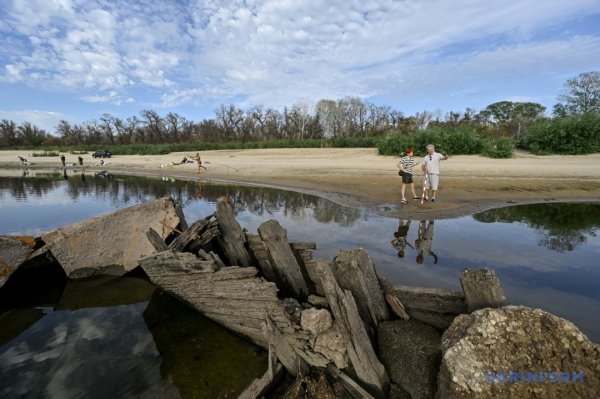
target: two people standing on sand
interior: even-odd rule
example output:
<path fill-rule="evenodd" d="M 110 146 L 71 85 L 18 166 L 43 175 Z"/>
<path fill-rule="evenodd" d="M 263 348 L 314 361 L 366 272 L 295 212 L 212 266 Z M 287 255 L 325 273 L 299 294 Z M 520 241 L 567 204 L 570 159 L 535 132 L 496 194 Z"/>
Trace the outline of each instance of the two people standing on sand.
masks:
<path fill-rule="evenodd" d="M 431 198 L 431 202 L 435 202 L 437 192 L 439 183 L 440 165 L 440 161 L 448 159 L 448 155 L 435 152 L 435 146 L 431 144 L 426 147 L 428 154 L 420 161 L 414 164 L 413 150 L 410 146 L 406 150 L 406 156 L 400 159 L 396 166 L 400 169 L 399 173 L 402 178 L 401 196 L 402 195 L 401 203 L 407 203 L 405 196 L 406 185 L 410 185 L 414 200 L 421 198 L 416 195 L 414 188 L 414 184 L 412 172 L 412 168 L 422 162 L 421 168 L 424 173 L 423 192 L 421 204 L 427 198 Z M 428 190 L 430 195 L 427 195 Z"/>

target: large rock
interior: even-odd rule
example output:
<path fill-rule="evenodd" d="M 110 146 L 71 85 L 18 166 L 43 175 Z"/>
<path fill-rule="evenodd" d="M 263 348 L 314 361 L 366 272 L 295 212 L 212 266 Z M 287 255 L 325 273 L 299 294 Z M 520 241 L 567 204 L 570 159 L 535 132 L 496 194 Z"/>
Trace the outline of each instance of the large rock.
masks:
<path fill-rule="evenodd" d="M 440 398 L 464 398 L 468 397 L 487 398 L 590 398 L 597 397 L 600 390 L 600 348 L 591 342 L 570 322 L 538 309 L 514 306 L 508 306 L 495 309 L 485 308 L 468 315 L 458 316 L 442 338 L 443 359 L 438 379 L 438 393 Z"/>
<path fill-rule="evenodd" d="M 34 238 L 23 236 L 24 237 L 0 236 L 0 287 L 2 287 L 15 270 L 25 261 L 32 252 L 35 245 Z"/>
<path fill-rule="evenodd" d="M 152 228 L 160 234 L 163 239 L 180 223 L 172 198 L 162 198 L 157 200 L 130 207 L 64 227 L 49 233 L 45 233 L 41 237 L 70 278 L 81 278 L 99 274 L 122 275 L 136 267 L 138 259 L 153 253 L 154 248 L 146 236 L 147 229 Z"/>
<path fill-rule="evenodd" d="M 378 325 L 379 351 L 382 361 L 389 373 L 391 382 L 395 383 L 411 394 L 413 399 L 426 398 L 433 398 L 436 390 L 436 379 L 439 368 L 441 355 L 440 348 L 441 334 L 432 327 L 412 319 L 407 320 L 383 322 Z"/>

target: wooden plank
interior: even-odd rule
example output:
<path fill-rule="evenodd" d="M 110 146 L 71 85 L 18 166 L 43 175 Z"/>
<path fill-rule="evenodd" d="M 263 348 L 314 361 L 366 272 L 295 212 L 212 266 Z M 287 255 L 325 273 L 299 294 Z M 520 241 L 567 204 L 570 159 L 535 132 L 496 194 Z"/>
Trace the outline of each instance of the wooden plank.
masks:
<path fill-rule="evenodd" d="M 218 227 L 221 234 L 217 239 L 224 253 L 229 265 L 246 267 L 251 266 L 251 262 L 250 257 L 245 247 L 246 239 L 245 234 L 235 218 L 233 210 L 233 206 L 227 198 L 218 198 L 216 216 L 218 223 Z"/>
<path fill-rule="evenodd" d="M 183 231 L 187 230 L 189 226 L 188 225 L 183 212 L 182 206 L 180 202 L 175 203 L 175 210 L 176 214 L 179 218 L 180 222 L 179 223 L 179 230 Z"/>
<path fill-rule="evenodd" d="M 328 364 L 326 369 L 329 374 L 335 379 L 341 382 L 344 387 L 353 398 L 358 399 L 375 399 L 372 395 L 353 380 L 346 374 L 342 371 L 337 368 L 333 363 Z"/>
<path fill-rule="evenodd" d="M 380 277 L 379 280 L 380 286 L 384 294 L 386 301 L 392 310 L 395 315 L 404 320 L 408 320 L 409 316 L 406 312 L 406 310 L 402 302 L 398 298 L 395 294 L 392 286 L 387 279 Z"/>
<path fill-rule="evenodd" d="M 221 235 L 221 233 L 219 230 L 217 221 L 212 221 L 200 236 L 200 237 L 192 242 L 188 246 L 188 250 L 195 253 L 201 249 L 205 249 L 208 250 L 211 246 L 211 241 Z"/>
<path fill-rule="evenodd" d="M 351 291 L 342 289 L 336 280 L 332 268 L 326 266 L 319 269 L 322 281 L 334 318 L 339 324 L 340 332 L 347 343 L 348 355 L 358 378 L 366 386 L 377 396 L 384 397 L 389 387 L 389 380 L 385 369 L 379 360 L 372 346 L 364 324 L 359 313 L 358 308 Z"/>
<path fill-rule="evenodd" d="M 316 250 L 317 247 L 315 242 L 297 242 L 293 243 L 290 243 L 291 248 L 295 251 L 306 250 Z"/>
<path fill-rule="evenodd" d="M 273 282 L 277 282 L 277 277 L 273 266 L 271 262 L 267 248 L 265 244 L 261 239 L 259 235 L 253 234 L 247 234 L 247 238 L 250 252 L 252 253 L 258 264 L 258 266 L 262 273 L 265 278 L 269 281 Z"/>
<path fill-rule="evenodd" d="M 299 265 L 291 248 L 287 239 L 287 231 L 275 220 L 270 220 L 261 224 L 257 231 L 266 246 L 274 269 L 278 284 L 285 295 L 293 296 L 297 299 L 302 301 L 306 299 L 310 293 L 307 283 L 304 278 Z"/>
<path fill-rule="evenodd" d="M 465 295 L 465 298 L 469 312 L 484 308 L 495 308 L 504 306 L 508 304 L 499 280 L 496 275 L 494 270 L 485 268 L 479 269 L 464 269 L 461 274 L 459 279 Z"/>
<path fill-rule="evenodd" d="M 172 241 L 168 247 L 175 251 L 183 252 L 189 244 L 199 238 L 206 228 L 210 222 L 202 219 L 195 222 L 186 230 Z"/>
<path fill-rule="evenodd" d="M 268 342 L 269 346 L 273 346 L 275 352 L 279 360 L 289 373 L 296 377 L 306 375 L 308 371 L 308 366 L 305 362 L 294 350 L 288 341 L 281 332 L 270 316 L 267 316 L 263 325 L 263 335 Z"/>
<path fill-rule="evenodd" d="M 336 256 L 332 265 L 332 270 L 338 283 L 342 289 L 351 291 L 356 301 L 361 317 L 365 323 L 375 328 L 379 321 L 385 321 L 390 319 L 386 301 L 382 292 L 374 266 L 366 250 L 360 248 L 355 250 L 343 250 Z"/>
<path fill-rule="evenodd" d="M 410 286 L 397 285 L 393 287 L 393 292 L 403 304 L 406 308 L 423 310 L 432 312 L 460 314 L 467 313 L 467 305 L 465 301 L 465 295 L 461 292 L 435 288 L 416 287 Z"/>
<path fill-rule="evenodd" d="M 157 252 L 161 252 L 169 249 L 167 245 L 159 234 L 153 228 L 149 228 L 147 232 L 146 231 L 146 235 L 148 239 Z"/>
<path fill-rule="evenodd" d="M 279 331 L 294 332 L 292 325 L 281 302 L 277 296 L 277 285 L 256 276 L 257 270 L 252 267 L 224 267 L 219 269 L 215 263 L 202 260 L 191 253 L 174 253 L 170 250 L 141 259 L 139 263 L 154 284 L 219 324 L 263 347 L 267 347 L 268 343 L 263 334 L 262 328 L 267 315 L 275 322 Z"/>

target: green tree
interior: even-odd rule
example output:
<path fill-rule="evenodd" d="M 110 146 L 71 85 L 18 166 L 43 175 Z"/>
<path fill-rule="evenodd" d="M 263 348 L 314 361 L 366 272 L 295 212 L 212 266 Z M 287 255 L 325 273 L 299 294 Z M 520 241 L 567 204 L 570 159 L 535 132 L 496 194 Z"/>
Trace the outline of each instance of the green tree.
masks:
<path fill-rule="evenodd" d="M 555 115 L 558 116 L 556 111 L 563 111 L 568 115 L 574 115 L 583 114 L 591 112 L 600 112 L 600 72 L 596 71 L 581 73 L 578 77 L 569 79 L 565 84 L 567 92 L 558 96 L 558 100 L 563 104 L 563 107 L 555 108 Z"/>

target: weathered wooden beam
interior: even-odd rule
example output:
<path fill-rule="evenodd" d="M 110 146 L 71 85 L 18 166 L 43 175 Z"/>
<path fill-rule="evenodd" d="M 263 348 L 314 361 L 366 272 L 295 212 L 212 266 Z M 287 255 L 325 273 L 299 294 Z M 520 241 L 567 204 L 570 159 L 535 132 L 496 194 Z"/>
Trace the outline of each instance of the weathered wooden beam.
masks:
<path fill-rule="evenodd" d="M 499 280 L 496 275 L 494 270 L 487 268 L 479 269 L 464 269 L 461 274 L 459 279 L 464 292 L 469 313 L 482 308 L 496 308 L 504 306 L 508 304 Z"/>
<path fill-rule="evenodd" d="M 257 270 L 252 267 L 239 267 L 235 266 L 218 268 L 216 262 L 202 260 L 191 253 L 176 253 L 166 251 L 142 259 L 138 262 L 152 282 L 168 293 L 180 299 L 194 309 L 234 332 L 247 338 L 253 342 L 266 348 L 268 344 L 263 335 L 262 328 L 267 314 L 276 324 L 280 331 L 292 333 L 294 329 L 278 296 L 276 285 L 256 276 Z"/>
<path fill-rule="evenodd" d="M 189 226 L 188 225 L 183 212 L 182 206 L 180 202 L 175 203 L 175 210 L 176 214 L 179 218 L 179 230 L 183 231 L 187 230 Z"/>
<path fill-rule="evenodd" d="M 262 328 L 263 334 L 269 345 L 273 347 L 278 359 L 290 374 L 296 377 L 306 375 L 309 369 L 305 361 L 298 355 L 285 337 L 270 316 L 266 315 Z"/>
<path fill-rule="evenodd" d="M 322 296 L 325 295 L 320 279 L 317 272 L 317 260 L 314 260 L 312 250 L 306 249 L 294 249 L 294 246 L 291 246 L 302 273 L 310 291 Z"/>
<path fill-rule="evenodd" d="M 244 232 L 236 220 L 233 211 L 233 207 L 228 198 L 218 198 L 216 216 L 218 223 L 218 227 L 221 234 L 217 239 L 227 259 L 229 265 L 247 267 L 251 266 L 251 262 L 249 254 L 245 247 L 246 240 Z"/>
<path fill-rule="evenodd" d="M 325 368 L 329 374 L 335 379 L 341 382 L 343 386 L 346 390 L 353 398 L 358 399 L 374 399 L 374 397 L 346 374 L 340 370 L 331 363 Z"/>
<path fill-rule="evenodd" d="M 408 320 L 409 316 L 406 312 L 405 308 L 402 302 L 398 298 L 395 294 L 392 286 L 386 278 L 379 277 L 379 282 L 385 298 L 393 313 L 398 317 L 404 320 Z"/>
<path fill-rule="evenodd" d="M 416 287 L 410 286 L 397 285 L 393 287 L 393 292 L 407 309 L 416 309 L 440 313 L 462 314 L 467 312 L 467 305 L 465 301 L 465 295 L 461 292 L 437 288 Z"/>
<path fill-rule="evenodd" d="M 159 234 L 153 228 L 149 228 L 147 232 L 146 231 L 146 235 L 148 239 L 157 252 L 161 252 L 169 249 L 167 245 Z"/>
<path fill-rule="evenodd" d="M 218 226 L 218 222 L 212 220 L 209 224 L 200 237 L 189 244 L 187 248 L 190 252 L 196 252 L 202 249 L 207 249 L 211 247 L 211 241 L 217 237 L 221 235 Z"/>
<path fill-rule="evenodd" d="M 317 247 L 315 242 L 297 242 L 293 243 L 290 243 L 291 248 L 295 251 L 306 250 L 315 250 Z"/>
<path fill-rule="evenodd" d="M 259 268 L 265 278 L 269 281 L 277 283 L 277 276 L 274 269 L 269 256 L 268 250 L 265 244 L 261 239 L 259 235 L 251 234 L 247 234 L 247 240 L 249 245 L 249 249 L 252 254 L 256 260 Z"/>
<path fill-rule="evenodd" d="M 332 269 L 336 279 L 342 289 L 351 291 L 356 301 L 361 317 L 366 324 L 376 328 L 379 321 L 385 321 L 390 319 L 390 317 L 385 299 L 378 280 L 374 265 L 365 249 L 360 248 L 355 250 L 343 250 L 334 258 Z"/>
<path fill-rule="evenodd" d="M 372 346 L 363 321 L 352 293 L 350 290 L 343 290 L 338 283 L 331 267 L 324 266 L 319 269 L 322 281 L 334 318 L 339 324 L 339 329 L 347 344 L 348 355 L 358 378 L 364 384 L 378 397 L 384 397 L 389 388 L 389 380 L 385 369 L 379 360 Z"/>
<path fill-rule="evenodd" d="M 207 227 L 209 223 L 208 221 L 202 219 L 195 222 L 186 230 L 172 241 L 169 246 L 173 250 L 179 252 L 183 252 L 189 245 L 191 243 L 199 238 Z"/>
<path fill-rule="evenodd" d="M 198 255 L 201 259 L 209 261 L 214 261 L 217 265 L 219 268 L 223 267 L 227 267 L 226 266 L 219 256 L 215 253 L 211 251 L 207 252 L 200 248 L 197 252 Z"/>
<path fill-rule="evenodd" d="M 287 231 L 275 220 L 270 220 L 262 224 L 258 229 L 259 236 L 266 245 L 277 279 L 278 285 L 284 293 L 288 293 L 297 299 L 304 300 L 310 294 L 309 289 L 295 256 L 290 247 L 287 237 Z"/>

